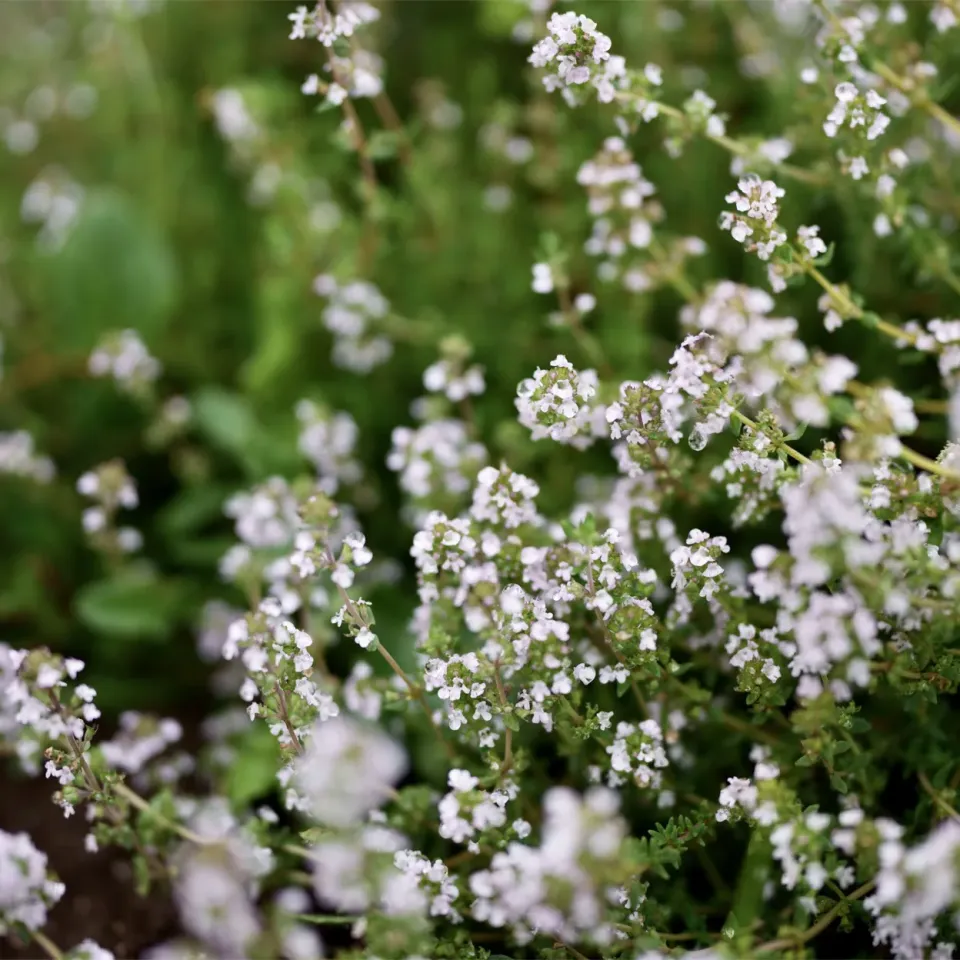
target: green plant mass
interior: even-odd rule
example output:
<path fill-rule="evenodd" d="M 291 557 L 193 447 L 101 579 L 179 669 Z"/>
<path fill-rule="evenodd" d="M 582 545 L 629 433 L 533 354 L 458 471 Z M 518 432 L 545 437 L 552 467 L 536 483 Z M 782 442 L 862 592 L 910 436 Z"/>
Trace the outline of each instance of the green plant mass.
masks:
<path fill-rule="evenodd" d="M 306 5 L 259 0 L 8 0 L 0 10 L 0 956 L 62 960 L 562 960 L 952 958 L 960 929 L 960 246 L 960 1 L 950 0 L 322 0 Z"/>

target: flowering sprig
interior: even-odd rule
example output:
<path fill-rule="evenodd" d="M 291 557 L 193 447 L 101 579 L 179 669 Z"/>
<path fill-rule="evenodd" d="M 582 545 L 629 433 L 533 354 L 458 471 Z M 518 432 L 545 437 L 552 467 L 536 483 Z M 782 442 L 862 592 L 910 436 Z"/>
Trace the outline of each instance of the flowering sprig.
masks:
<path fill-rule="evenodd" d="M 159 361 L 152 356 L 135 330 L 125 330 L 117 334 L 109 335 L 89 356 L 88 367 L 91 375 L 98 378 L 111 378 L 117 384 L 119 389 L 137 396 L 149 396 L 150 390 L 162 371 Z"/>
<path fill-rule="evenodd" d="M 83 528 L 94 547 L 107 553 L 118 556 L 138 550 L 142 544 L 142 535 L 135 527 L 118 527 L 115 520 L 120 509 L 135 509 L 139 502 L 136 488 L 122 461 L 118 460 L 103 464 L 94 470 L 85 473 L 77 480 L 77 489 L 80 494 L 95 501 L 95 505 L 85 509 L 82 518 Z"/>
<path fill-rule="evenodd" d="M 554 13 L 547 22 L 548 35 L 536 44 L 528 60 L 535 68 L 550 67 L 551 71 L 543 79 L 543 85 L 549 91 L 559 90 L 570 105 L 578 104 L 582 95 L 579 90 L 588 84 L 594 88 L 599 102 L 609 102 L 614 99 L 618 82 L 624 77 L 624 58 L 610 55 L 611 39 L 598 31 L 596 23 L 588 18 L 572 13 Z"/>

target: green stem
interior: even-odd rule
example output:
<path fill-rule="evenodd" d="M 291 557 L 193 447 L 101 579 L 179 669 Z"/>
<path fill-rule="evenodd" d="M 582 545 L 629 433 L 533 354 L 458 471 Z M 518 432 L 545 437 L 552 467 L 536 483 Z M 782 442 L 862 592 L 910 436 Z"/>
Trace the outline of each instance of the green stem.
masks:
<path fill-rule="evenodd" d="M 126 800 L 129 804 L 147 815 L 163 826 L 183 839 L 200 846 L 218 846 L 222 844 L 222 840 L 204 837 L 169 819 L 155 809 L 143 798 L 121 781 L 110 785 L 112 792 Z"/>
<path fill-rule="evenodd" d="M 377 637 L 377 649 L 390 668 L 403 682 L 413 698 L 418 701 L 427 717 L 435 736 L 442 746 L 448 757 L 452 759 L 455 754 L 452 746 L 444 737 L 434 719 L 433 714 L 422 687 L 414 683 Z M 359 626 L 366 622 L 360 613 L 352 599 L 342 586 L 337 585 L 338 593 L 354 621 Z M 326 560 L 332 570 L 337 563 L 332 550 L 327 544 L 326 551 Z"/>
<path fill-rule="evenodd" d="M 797 948 L 813 939 L 829 926 L 849 904 L 858 900 L 870 893 L 876 884 L 876 880 L 871 880 L 855 890 L 848 896 L 840 901 L 815 924 L 804 932 L 796 936 L 777 939 L 760 945 L 756 949 L 756 953 L 767 952 Z"/>
<path fill-rule="evenodd" d="M 786 163 L 771 163 L 771 166 L 791 178 L 811 185 L 823 187 L 829 185 L 829 180 L 811 171 Z M 749 156 L 753 151 L 750 146 L 725 135 L 714 135 L 704 132 L 702 137 L 736 156 Z M 690 119 L 681 109 L 659 101 L 643 97 L 645 101 L 656 106 L 660 114 L 686 122 Z M 619 94 L 618 99 L 636 100 L 639 96 L 629 93 Z"/>
<path fill-rule="evenodd" d="M 351 925 L 363 918 L 356 916 L 323 915 L 305 914 L 295 914 L 295 919 L 302 922 L 318 925 Z"/>
<path fill-rule="evenodd" d="M 807 465 L 813 463 L 810 459 L 783 441 L 775 443 L 777 448 L 781 449 L 798 462 Z M 758 423 L 743 414 L 738 410 L 734 410 L 733 414 L 742 424 L 758 434 L 767 436 Z"/>
<path fill-rule="evenodd" d="M 45 936 L 40 930 L 30 932 L 31 937 L 45 952 L 51 960 L 63 960 L 63 953 L 52 940 Z"/>
<path fill-rule="evenodd" d="M 935 805 L 939 807 L 946 815 L 955 820 L 960 821 L 960 813 L 936 791 L 926 774 L 919 772 L 918 778 L 924 790 L 929 794 Z"/>

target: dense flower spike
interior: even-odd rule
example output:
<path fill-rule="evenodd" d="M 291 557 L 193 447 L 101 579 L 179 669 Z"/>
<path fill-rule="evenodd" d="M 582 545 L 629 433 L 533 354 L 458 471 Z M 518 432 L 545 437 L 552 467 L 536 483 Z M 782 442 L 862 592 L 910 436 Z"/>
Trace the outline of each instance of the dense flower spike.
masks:
<path fill-rule="evenodd" d="M 549 91 L 560 89 L 568 103 L 572 105 L 578 102 L 577 89 L 589 84 L 595 88 L 597 98 L 602 102 L 611 102 L 615 97 L 618 84 L 625 75 L 625 63 L 622 57 L 610 56 L 611 39 L 599 31 L 595 22 L 584 16 L 570 12 L 553 14 L 547 24 L 548 35 L 535 45 L 529 61 L 534 67 L 547 67 L 551 71 L 543 79 L 544 87 Z"/>
<path fill-rule="evenodd" d="M 323 323 L 335 338 L 333 357 L 336 364 L 357 373 L 365 373 L 388 360 L 393 351 L 392 342 L 377 329 L 389 314 L 389 304 L 375 286 L 365 281 L 357 280 L 341 285 L 330 275 L 320 275 L 314 281 L 314 291 L 328 301 L 322 312 Z"/>

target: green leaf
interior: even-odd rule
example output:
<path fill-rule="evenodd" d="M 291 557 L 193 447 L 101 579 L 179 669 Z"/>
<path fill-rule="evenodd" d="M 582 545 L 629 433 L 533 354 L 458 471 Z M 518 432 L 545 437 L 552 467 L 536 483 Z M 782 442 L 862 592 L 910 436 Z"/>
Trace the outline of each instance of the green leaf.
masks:
<path fill-rule="evenodd" d="M 198 536 L 186 539 L 179 539 L 170 544 L 169 549 L 171 558 L 183 566 L 202 568 L 206 570 L 216 566 L 218 562 L 230 548 L 236 544 L 236 538 L 232 536 L 214 537 Z"/>
<path fill-rule="evenodd" d="M 115 190 L 95 190 L 85 198 L 79 220 L 63 247 L 45 264 L 47 275 L 45 293 L 49 300 L 49 314 L 57 329 L 57 344 L 65 350 L 90 350 L 107 331 L 131 328 L 139 330 L 148 342 L 162 332 L 179 299 L 179 281 L 177 265 L 169 245 L 153 224 L 144 218 L 128 198 Z"/>
<path fill-rule="evenodd" d="M 371 160 L 385 160 L 393 158 L 397 154 L 399 146 L 399 137 L 396 133 L 386 130 L 378 130 L 370 135 L 367 145 L 367 153 Z"/>
<path fill-rule="evenodd" d="M 75 612 L 79 620 L 94 632 L 112 637 L 132 639 L 161 640 L 168 636 L 180 616 L 189 609 L 186 584 L 137 573 L 126 573 L 88 584 L 78 591 L 74 603 Z"/>
<path fill-rule="evenodd" d="M 561 253 L 562 247 L 559 236 L 553 231 L 542 233 L 539 239 L 538 247 L 544 261 L 550 262 Z"/>
<path fill-rule="evenodd" d="M 242 809 L 251 802 L 269 793 L 276 785 L 276 774 L 280 764 L 276 740 L 265 725 L 259 723 L 250 726 L 243 737 L 235 759 L 228 771 L 226 782 L 226 793 L 235 808 Z"/>
<path fill-rule="evenodd" d="M 241 457 L 258 430 L 259 425 L 251 405 L 243 396 L 215 387 L 202 388 L 192 400 L 196 424 L 213 444 L 225 452 Z"/>
<path fill-rule="evenodd" d="M 832 774 L 830 777 L 830 784 L 837 792 L 844 795 L 848 793 L 849 787 L 843 778 L 837 774 Z"/>
<path fill-rule="evenodd" d="M 211 522 L 223 518 L 223 505 L 232 490 L 224 486 L 204 483 L 184 490 L 166 507 L 160 513 L 157 520 L 158 526 L 164 533 L 172 538 L 195 532 Z"/>
<path fill-rule="evenodd" d="M 806 431 L 808 424 L 804 422 L 801 422 L 794 431 L 784 437 L 784 442 L 791 442 L 800 439 Z"/>
<path fill-rule="evenodd" d="M 296 435 L 291 424 L 286 428 L 269 429 L 258 419 L 250 399 L 240 394 L 216 386 L 200 389 L 192 399 L 196 424 L 213 446 L 230 455 L 242 466 L 250 477 L 260 479 L 271 473 L 293 473 L 302 462 L 296 448 Z"/>
<path fill-rule="evenodd" d="M 845 396 L 836 395 L 827 398 L 827 405 L 832 419 L 839 422 L 845 422 L 855 413 L 855 408 L 853 403 L 850 398 Z"/>
<path fill-rule="evenodd" d="M 763 890 L 770 872 L 771 856 L 771 845 L 769 839 L 759 830 L 755 830 L 752 834 L 739 874 L 733 904 L 724 926 L 734 930 L 733 936 L 739 931 L 749 929 L 759 912 L 763 902 Z"/>

